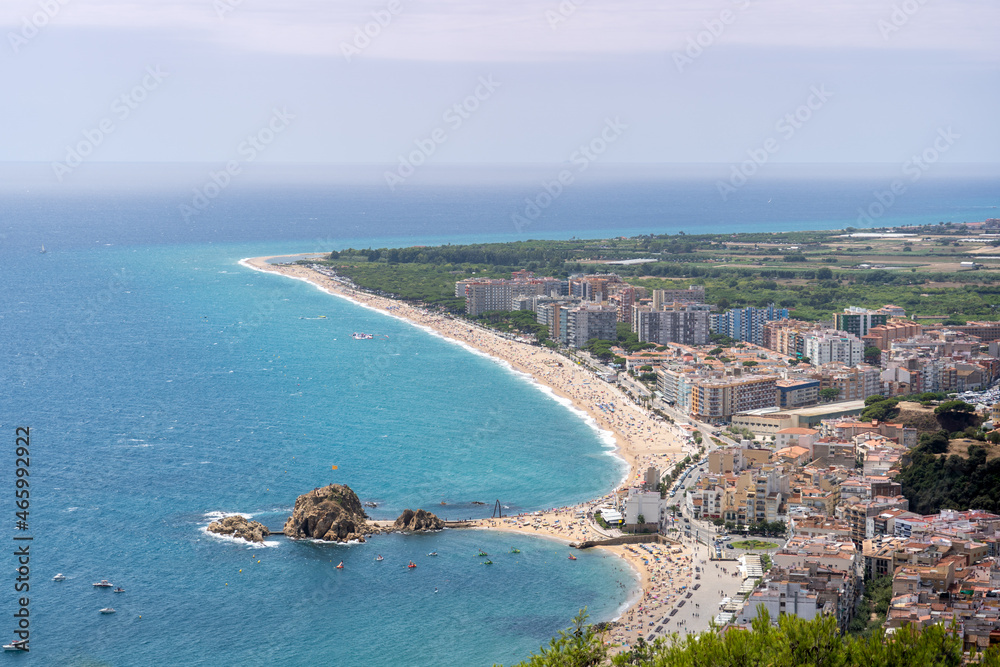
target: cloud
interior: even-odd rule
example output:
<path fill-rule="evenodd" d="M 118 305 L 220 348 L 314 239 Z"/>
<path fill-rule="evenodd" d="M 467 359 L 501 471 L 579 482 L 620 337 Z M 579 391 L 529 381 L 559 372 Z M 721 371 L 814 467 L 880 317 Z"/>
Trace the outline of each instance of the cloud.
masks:
<path fill-rule="evenodd" d="M 800 0 L 459 0 L 163 0 L 147 3 L 118 0 L 48 0 L 63 5 L 50 24 L 68 28 L 93 28 L 127 30 L 159 29 L 186 40 L 202 40 L 236 50 L 280 54 L 342 57 L 343 44 L 351 44 L 359 30 L 387 15 L 392 1 L 400 8 L 385 25 L 368 29 L 376 34 L 364 51 L 364 58 L 463 62 L 563 60 L 679 51 L 700 38 L 733 47 L 946 50 L 967 52 L 973 57 L 995 61 L 1000 53 L 993 30 L 1000 22 L 1000 4 L 992 0 L 847 0 L 823 3 Z M 0 5 L 0 25 L 14 30 L 40 9 L 39 0 L 8 0 Z"/>

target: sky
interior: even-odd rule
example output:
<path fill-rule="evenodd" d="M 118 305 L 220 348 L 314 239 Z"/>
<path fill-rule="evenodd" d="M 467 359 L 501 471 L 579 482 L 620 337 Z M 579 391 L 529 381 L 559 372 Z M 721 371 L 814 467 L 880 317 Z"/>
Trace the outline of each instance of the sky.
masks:
<path fill-rule="evenodd" d="M 59 177 L 57 164 L 114 162 L 391 164 L 403 174 L 407 164 L 546 164 L 582 161 L 604 164 L 738 163 L 749 159 L 776 164 L 819 163 L 896 163 L 934 149 L 943 163 L 1000 163 L 1000 41 L 1000 3 L 995 0 L 658 0 L 4 0 L 0 5 L 0 82 L 2 86 L 0 162 L 35 162 Z"/>

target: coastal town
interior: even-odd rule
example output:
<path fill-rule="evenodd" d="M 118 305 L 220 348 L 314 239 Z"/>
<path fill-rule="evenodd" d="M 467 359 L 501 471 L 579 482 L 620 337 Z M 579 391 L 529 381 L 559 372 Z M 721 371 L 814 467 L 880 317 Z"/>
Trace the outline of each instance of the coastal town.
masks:
<path fill-rule="evenodd" d="M 943 447 L 939 452 L 979 457 L 1000 440 L 1000 397 L 994 388 L 1000 372 L 1000 321 L 923 322 L 892 303 L 878 308 L 847 307 L 818 322 L 791 318 L 789 309 L 773 304 L 720 309 L 702 285 L 652 290 L 631 284 L 613 272 L 574 274 L 562 280 L 519 269 L 508 278 L 456 279 L 455 295 L 465 300 L 465 317 L 364 290 L 324 263 L 274 264 L 257 257 L 244 265 L 309 281 L 327 291 L 420 325 L 507 363 L 582 409 L 598 428 L 609 431 L 630 471 L 616 490 L 582 505 L 482 520 L 476 526 L 555 538 L 578 548 L 600 548 L 628 560 L 638 572 L 642 593 L 608 628 L 606 639 L 617 651 L 673 634 L 749 625 L 763 607 L 775 622 L 780 614 L 834 617 L 843 632 L 958 622 L 967 651 L 1000 642 L 1000 515 L 990 498 L 980 507 L 917 512 L 897 478 L 918 448 Z M 494 330 L 482 317 L 493 313 L 527 313 L 544 328 L 544 335 Z"/>

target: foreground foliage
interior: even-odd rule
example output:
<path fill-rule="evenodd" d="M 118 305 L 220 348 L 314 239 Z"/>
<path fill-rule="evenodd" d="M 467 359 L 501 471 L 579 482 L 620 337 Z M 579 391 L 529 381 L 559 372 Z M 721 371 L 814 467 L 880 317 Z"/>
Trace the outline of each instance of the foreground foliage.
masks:
<path fill-rule="evenodd" d="M 749 631 L 731 630 L 724 633 L 711 632 L 683 638 L 660 639 L 651 644 L 640 643 L 631 650 L 609 659 L 611 665 L 621 666 L 662 667 L 746 667 L 754 666 L 783 667 L 852 667 L 957 667 L 963 663 L 962 641 L 955 626 L 948 627 L 937 625 L 918 631 L 907 626 L 888 636 L 880 629 L 862 637 L 842 636 L 833 617 L 820 617 L 810 621 L 783 614 L 775 627 L 763 609 Z M 521 667 L 588 667 L 609 663 L 603 635 L 592 627 L 584 624 L 586 616 L 581 611 L 570 630 L 562 632 L 537 654 L 520 663 Z M 991 667 L 1000 666 L 1000 651 L 993 649 L 974 657 L 978 664 Z"/>

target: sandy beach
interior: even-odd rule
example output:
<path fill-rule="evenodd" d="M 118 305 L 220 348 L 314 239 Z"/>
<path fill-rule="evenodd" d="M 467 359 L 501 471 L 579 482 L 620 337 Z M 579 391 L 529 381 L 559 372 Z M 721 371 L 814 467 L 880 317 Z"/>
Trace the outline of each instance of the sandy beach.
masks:
<path fill-rule="evenodd" d="M 634 405 L 618 388 L 608 384 L 567 358 L 549 349 L 515 341 L 461 319 L 422 309 L 404 302 L 366 293 L 304 266 L 266 263 L 272 256 L 241 260 L 241 264 L 247 267 L 309 282 L 328 292 L 427 328 L 446 338 L 465 344 L 528 375 L 587 415 L 597 427 L 613 436 L 617 454 L 628 463 L 628 472 L 620 486 L 606 496 L 575 507 L 566 507 L 496 520 L 478 520 L 478 527 L 544 536 L 570 542 L 605 539 L 609 535 L 587 519 L 587 510 L 614 499 L 615 494 L 641 483 L 643 473 L 650 464 L 665 471 L 687 453 L 679 429 Z M 630 645 L 638 635 L 646 636 L 669 610 L 682 594 L 681 587 L 689 585 L 693 571 L 691 548 L 666 545 L 647 544 L 622 547 L 599 547 L 626 559 L 638 572 L 643 592 L 641 597 L 625 612 L 609 638 L 612 643 Z M 669 631 L 684 631 L 675 623 Z"/>

